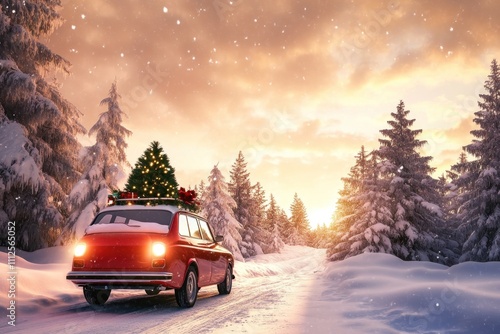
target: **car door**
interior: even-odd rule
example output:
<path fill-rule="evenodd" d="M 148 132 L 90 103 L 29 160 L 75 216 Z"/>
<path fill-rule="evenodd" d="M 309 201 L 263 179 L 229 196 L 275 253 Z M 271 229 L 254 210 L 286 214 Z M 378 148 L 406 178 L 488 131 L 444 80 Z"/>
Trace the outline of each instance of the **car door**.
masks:
<path fill-rule="evenodd" d="M 218 283 L 222 282 L 224 280 L 227 263 L 226 259 L 217 249 L 217 244 L 207 222 L 201 218 L 199 221 L 203 239 L 207 241 L 207 245 L 211 250 L 211 259 L 212 269 L 211 284 Z"/>
<path fill-rule="evenodd" d="M 195 248 L 195 256 L 198 266 L 198 283 L 200 287 L 210 284 L 211 280 L 212 272 L 212 262 L 210 245 L 207 241 L 203 239 L 202 231 L 200 229 L 198 221 L 199 220 L 195 217 L 187 214 L 187 218 L 190 235 L 190 241 L 191 245 Z"/>

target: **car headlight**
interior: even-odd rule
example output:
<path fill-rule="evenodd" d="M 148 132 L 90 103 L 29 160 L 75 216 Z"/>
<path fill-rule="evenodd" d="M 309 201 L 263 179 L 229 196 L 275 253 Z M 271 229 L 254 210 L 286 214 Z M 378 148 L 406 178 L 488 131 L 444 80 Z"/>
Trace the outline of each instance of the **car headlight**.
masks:
<path fill-rule="evenodd" d="M 152 246 L 152 252 L 153 256 L 158 257 L 164 256 L 166 252 L 166 246 L 164 243 L 160 242 L 154 242 Z"/>
<path fill-rule="evenodd" d="M 74 256 L 76 257 L 80 257 L 84 255 L 86 250 L 86 244 L 84 243 L 79 243 L 75 246 L 74 251 Z"/>

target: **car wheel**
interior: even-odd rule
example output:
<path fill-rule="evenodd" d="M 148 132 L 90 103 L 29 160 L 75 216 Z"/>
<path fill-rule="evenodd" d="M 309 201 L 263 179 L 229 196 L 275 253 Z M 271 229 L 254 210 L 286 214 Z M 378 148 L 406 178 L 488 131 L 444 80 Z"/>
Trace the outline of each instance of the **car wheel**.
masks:
<path fill-rule="evenodd" d="M 193 267 L 189 267 L 186 276 L 183 286 L 179 289 L 175 289 L 175 294 L 177 303 L 180 307 L 187 308 L 191 307 L 195 304 L 197 297 L 198 290 L 197 279 L 197 275 L 195 270 Z"/>
<path fill-rule="evenodd" d="M 230 265 L 229 264 L 226 270 L 225 280 L 221 283 L 217 285 L 217 287 L 220 295 L 221 294 L 230 294 L 232 287 L 232 269 Z"/>
<path fill-rule="evenodd" d="M 158 295 L 160 291 L 161 290 L 159 290 L 155 288 L 156 289 L 149 290 L 145 290 L 146 294 L 151 296 L 156 295 Z"/>
<path fill-rule="evenodd" d="M 101 305 L 105 304 L 109 297 L 111 292 L 111 289 L 95 289 L 89 286 L 84 286 L 83 289 L 84 296 L 87 302 L 91 305 Z"/>

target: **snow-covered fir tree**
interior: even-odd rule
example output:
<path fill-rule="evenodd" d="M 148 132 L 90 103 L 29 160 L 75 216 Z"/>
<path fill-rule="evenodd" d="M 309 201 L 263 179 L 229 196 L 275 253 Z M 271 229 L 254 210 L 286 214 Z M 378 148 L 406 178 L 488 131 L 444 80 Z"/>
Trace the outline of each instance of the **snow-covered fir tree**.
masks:
<path fill-rule="evenodd" d="M 349 229 L 352 224 L 353 217 L 355 216 L 360 205 L 357 201 L 356 195 L 360 193 L 362 189 L 363 180 L 365 179 L 367 167 L 367 154 L 363 145 L 360 151 L 356 157 L 355 164 L 350 169 L 348 176 L 341 178 L 344 187 L 339 192 L 339 199 L 337 200 L 335 212 L 332 218 L 332 228 L 337 232 L 332 235 L 340 237 L 344 235 Z M 334 239 L 330 248 L 335 247 L 340 241 Z"/>
<path fill-rule="evenodd" d="M 252 203 L 251 212 L 255 219 L 255 224 L 261 231 L 263 228 L 263 226 L 266 215 L 266 197 L 265 192 L 263 188 L 258 181 L 252 188 Z"/>
<path fill-rule="evenodd" d="M 310 224 L 307 216 L 307 212 L 305 206 L 302 201 L 298 196 L 296 192 L 295 194 L 290 209 L 291 215 L 290 220 L 292 227 L 291 233 L 288 238 L 287 243 L 291 245 L 305 245 L 308 232 L 310 229 Z"/>
<path fill-rule="evenodd" d="M 282 240 L 286 243 L 287 243 L 287 241 L 290 237 L 292 233 L 292 229 L 293 229 L 292 223 L 287 214 L 283 208 L 278 207 L 277 210 L 277 216 L 278 224 L 281 235 Z"/>
<path fill-rule="evenodd" d="M 274 225 L 273 229 L 271 233 L 271 239 L 270 248 L 274 251 L 272 252 L 276 252 L 280 253 L 281 250 L 285 245 L 281 237 L 281 233 L 279 227 L 279 223 L 277 220 L 274 224 Z"/>
<path fill-rule="evenodd" d="M 253 246 L 255 251 L 255 255 L 262 254 L 263 252 L 262 245 L 266 242 L 267 238 L 267 234 L 263 226 L 264 218 L 265 220 L 266 202 L 265 191 L 258 181 L 251 189 L 251 205 L 250 210 L 252 217 L 252 223 L 251 227 L 253 231 Z"/>
<path fill-rule="evenodd" d="M 47 82 L 43 76 L 47 73 L 59 72 L 69 73 L 69 62 L 53 52 L 39 41 L 42 37 L 47 37 L 64 22 L 58 13 L 59 1 L 45 1 L 13 0 L 15 1 L 0 1 L 0 132 L 3 141 L 0 150 L 0 244 L 5 246 L 7 221 L 16 221 L 16 248 L 31 251 L 52 245 L 58 236 L 68 213 L 64 203 L 74 183 L 78 180 L 80 172 L 77 155 L 81 147 L 76 136 L 87 132 L 79 122 L 80 113 L 77 108 L 61 96 L 56 86 Z"/>
<path fill-rule="evenodd" d="M 208 179 L 209 184 L 205 189 L 203 198 L 201 200 L 201 214 L 205 216 L 211 224 L 215 231 L 216 235 L 222 235 L 224 238 L 223 245 L 232 252 L 236 260 L 245 261 L 240 248 L 242 242 L 242 238 L 240 233 L 241 227 L 240 223 L 236 220 L 233 213 L 233 208 L 237 205 L 229 193 L 228 185 L 218 167 L 214 166 Z"/>
<path fill-rule="evenodd" d="M 117 91 L 116 80 L 112 85 L 109 91 L 109 96 L 103 99 L 99 104 L 107 106 L 107 110 L 100 115 L 98 120 L 89 131 L 89 135 L 95 134 L 96 138 L 96 145 L 98 145 L 100 150 L 106 156 L 103 156 L 105 162 L 104 166 L 106 183 L 111 190 L 118 189 L 120 184 L 126 175 L 123 167 L 130 167 L 130 164 L 128 163 L 125 150 L 128 146 L 125 139 L 133 133 L 122 125 L 125 114 L 121 109 L 119 105 L 120 96 Z"/>
<path fill-rule="evenodd" d="M 329 245 L 327 255 L 330 260 L 340 260 L 366 252 L 392 253 L 391 231 L 394 225 L 390 206 L 391 200 L 382 186 L 379 177 L 377 158 L 375 152 L 367 155 L 364 147 L 362 147 L 348 177 L 343 179 L 345 184 L 350 185 L 343 190 L 350 189 L 349 193 L 345 192 L 341 204 L 349 206 L 349 215 L 340 218 L 335 223 L 335 232 L 334 242 Z"/>
<path fill-rule="evenodd" d="M 363 145 L 361 150 L 355 158 L 355 164 L 351 167 L 347 176 L 342 178 L 343 187 L 339 192 L 339 199 L 337 200 L 336 207 L 332 220 L 333 239 L 328 248 L 331 253 L 336 247 L 338 252 L 342 248 L 347 248 L 348 244 L 341 245 L 341 239 L 349 230 L 354 221 L 354 218 L 360 205 L 356 196 L 362 191 L 362 187 L 363 181 L 366 176 L 367 155 Z"/>
<path fill-rule="evenodd" d="M 452 241 L 444 230 L 445 226 L 442 215 L 442 211 L 439 205 L 440 201 L 436 180 L 432 178 L 431 174 L 434 170 L 429 164 L 432 157 L 420 155 L 419 150 L 426 142 L 416 138 L 423 131 L 410 129 L 416 119 L 408 119 L 409 112 L 401 100 L 395 113 L 391 113 L 393 120 L 387 121 L 391 128 L 379 131 L 385 138 L 379 140 L 381 146 L 377 153 L 380 159 L 380 171 L 382 191 L 386 191 L 391 203 L 379 202 L 386 207 L 390 207 L 394 224 L 388 232 L 391 238 L 392 253 L 404 260 L 422 260 L 450 264 L 456 262 L 456 251 L 457 243 Z"/>
<path fill-rule="evenodd" d="M 108 194 L 117 189 L 119 185 L 126 177 L 124 167 L 129 165 L 126 159 L 126 151 L 127 145 L 125 139 L 132 133 L 122 125 L 124 113 L 119 106 L 119 95 L 117 91 L 116 82 L 113 82 L 109 92 L 109 96 L 101 101 L 101 105 L 107 106 L 107 111 L 101 113 L 98 120 L 89 131 L 89 135 L 95 134 L 96 142 L 93 146 L 85 148 L 82 153 L 84 170 L 82 177 L 74 186 L 69 196 L 69 200 L 72 212 L 67 222 L 62 235 L 59 239 L 59 244 L 78 239 L 83 236 L 85 228 L 89 225 L 97 213 L 106 206 Z"/>
<path fill-rule="evenodd" d="M 465 151 L 462 151 L 459 156 L 457 163 L 451 166 L 451 170 L 446 171 L 445 182 L 441 195 L 443 203 L 443 210 L 445 213 L 445 217 L 448 227 L 454 231 L 455 238 L 462 246 L 466 236 L 460 233 L 459 225 L 461 224 L 462 218 L 464 211 L 460 209 L 462 197 L 467 191 L 463 183 L 461 187 L 456 184 L 463 178 L 467 178 L 466 174 L 467 155 Z"/>
<path fill-rule="evenodd" d="M 260 246 L 257 243 L 256 237 L 258 234 L 257 218 L 252 209 L 255 207 L 254 200 L 252 196 L 252 188 L 249 176 L 249 173 L 246 168 L 247 164 L 241 151 L 240 151 L 236 160 L 232 167 L 230 174 L 229 191 L 236 204 L 236 205 L 233 209 L 235 219 L 242 225 L 242 237 L 241 252 L 245 258 L 258 254 L 260 250 Z"/>
<path fill-rule="evenodd" d="M 278 205 L 272 193 L 270 196 L 269 204 L 265 212 L 265 216 L 262 222 L 262 230 L 265 234 L 265 241 L 262 247 L 265 253 L 273 253 L 278 252 L 282 248 L 276 246 L 279 246 L 279 240 L 283 241 L 282 228 L 281 226 L 280 213 L 281 210 Z"/>
<path fill-rule="evenodd" d="M 195 186 L 195 188 L 194 189 L 200 199 L 203 198 L 206 187 L 205 182 L 204 180 L 201 180 L 199 184 Z"/>
<path fill-rule="evenodd" d="M 278 221 L 279 211 L 280 210 L 279 206 L 278 206 L 273 194 L 270 194 L 270 199 L 265 213 L 265 217 L 263 221 L 262 227 L 269 233 L 273 230 L 275 222 Z"/>
<path fill-rule="evenodd" d="M 500 69 L 496 60 L 491 63 L 490 73 L 484 85 L 485 93 L 480 95 L 480 100 L 478 104 L 480 110 L 476 112 L 473 121 L 480 127 L 470 132 L 474 137 L 472 143 L 464 147 L 467 153 L 473 156 L 475 160 L 461 163 L 459 167 L 463 168 L 463 172 L 454 182 L 462 191 L 458 216 L 461 221 L 460 231 L 466 236 L 460 261 L 500 261 L 500 255 L 500 125 Z"/>

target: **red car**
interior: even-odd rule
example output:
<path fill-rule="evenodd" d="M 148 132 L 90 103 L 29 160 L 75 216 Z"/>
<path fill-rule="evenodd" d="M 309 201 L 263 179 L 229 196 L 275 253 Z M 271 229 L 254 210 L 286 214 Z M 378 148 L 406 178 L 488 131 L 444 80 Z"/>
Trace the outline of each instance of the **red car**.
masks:
<path fill-rule="evenodd" d="M 144 289 L 148 295 L 155 295 L 164 290 L 175 289 L 176 301 L 180 307 L 192 307 L 196 302 L 198 291 L 203 286 L 216 285 L 220 294 L 230 294 L 232 286 L 234 259 L 230 251 L 218 244 L 223 240 L 221 236 L 214 237 L 213 231 L 206 219 L 193 213 L 182 210 L 174 205 L 130 205 L 118 206 L 104 208 L 95 218 L 75 248 L 72 271 L 68 273 L 66 278 L 84 289 L 83 293 L 88 303 L 94 305 L 103 305 L 108 299 L 112 289 Z"/>

